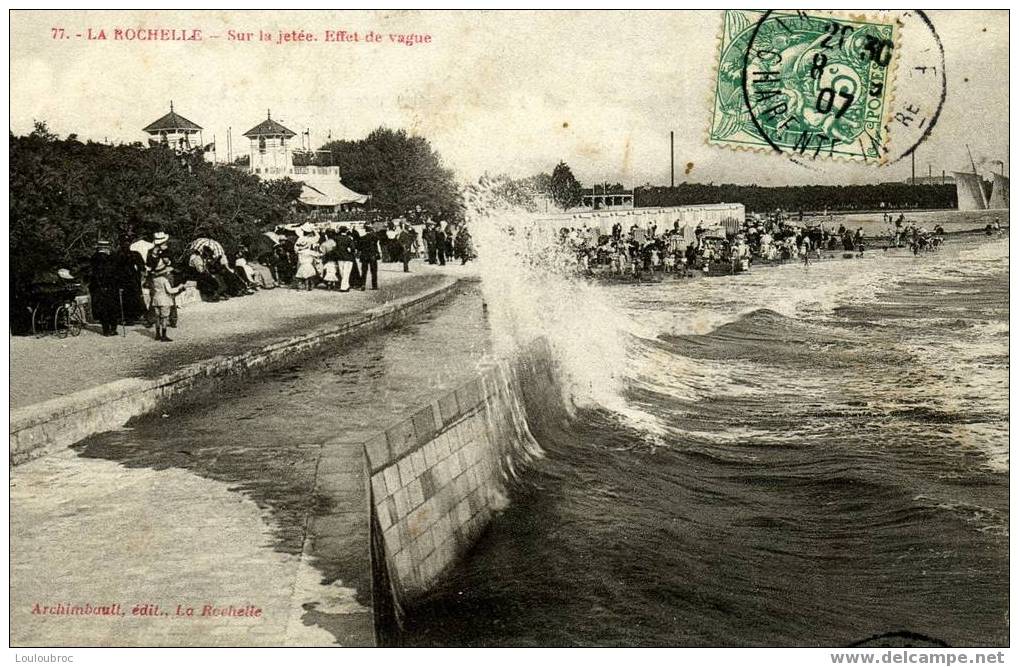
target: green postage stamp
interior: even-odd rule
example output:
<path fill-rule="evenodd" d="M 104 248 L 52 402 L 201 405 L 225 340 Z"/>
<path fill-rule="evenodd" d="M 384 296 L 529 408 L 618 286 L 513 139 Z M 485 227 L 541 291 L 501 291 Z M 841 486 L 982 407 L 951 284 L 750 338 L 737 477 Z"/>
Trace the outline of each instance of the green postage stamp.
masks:
<path fill-rule="evenodd" d="M 724 15 L 708 143 L 729 147 L 780 152 L 796 157 L 842 159 L 878 164 L 885 161 L 898 34 L 896 19 L 873 20 L 830 12 L 794 11 L 727 10 Z"/>

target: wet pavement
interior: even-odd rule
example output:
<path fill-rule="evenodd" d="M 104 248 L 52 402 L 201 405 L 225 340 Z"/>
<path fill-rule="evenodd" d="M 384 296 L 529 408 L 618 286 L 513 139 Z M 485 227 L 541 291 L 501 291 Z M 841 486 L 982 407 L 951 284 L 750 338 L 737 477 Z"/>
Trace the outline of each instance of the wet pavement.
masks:
<path fill-rule="evenodd" d="M 136 420 L 122 429 L 88 438 L 70 449 L 11 470 L 12 527 L 12 643 L 19 645 L 361 645 L 372 642 L 366 508 L 361 441 L 402 418 L 404 410 L 424 402 L 437 390 L 463 380 L 489 352 L 487 331 L 477 287 L 464 287 L 458 295 L 398 329 L 321 350 L 312 357 L 227 385 L 215 396 L 169 408 L 167 413 Z M 123 617 L 88 617 L 31 613 L 35 605 L 122 604 Z M 260 617 L 177 616 L 177 605 L 195 608 L 262 608 Z M 156 616 L 131 616 L 138 604 L 159 605 Z"/>

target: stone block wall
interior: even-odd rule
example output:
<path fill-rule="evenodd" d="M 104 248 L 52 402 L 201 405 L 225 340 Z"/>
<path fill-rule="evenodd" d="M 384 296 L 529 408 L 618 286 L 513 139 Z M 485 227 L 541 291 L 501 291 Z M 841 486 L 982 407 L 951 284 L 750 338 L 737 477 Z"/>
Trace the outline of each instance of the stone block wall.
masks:
<path fill-rule="evenodd" d="M 430 589 L 478 539 L 493 517 L 507 502 L 506 484 L 521 464 L 542 454 L 527 428 L 517 364 L 502 363 L 482 368 L 477 377 L 441 395 L 364 444 L 370 479 L 372 521 L 381 538 L 372 540 L 382 548 L 373 555 L 374 568 L 385 567 L 385 576 L 375 580 L 387 582 L 398 621 L 403 609 Z M 527 355 L 532 366 L 535 353 L 547 361 L 547 348 L 538 345 Z M 382 591 L 375 591 L 376 600 Z"/>

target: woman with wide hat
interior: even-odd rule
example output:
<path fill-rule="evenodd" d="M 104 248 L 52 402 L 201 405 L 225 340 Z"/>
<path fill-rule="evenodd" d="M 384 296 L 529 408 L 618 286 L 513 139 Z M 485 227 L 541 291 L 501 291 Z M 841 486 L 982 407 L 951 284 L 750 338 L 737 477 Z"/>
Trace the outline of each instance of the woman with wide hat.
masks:
<path fill-rule="evenodd" d="M 313 227 L 310 223 L 306 223 L 299 228 L 302 233 L 295 242 L 294 248 L 297 255 L 297 270 L 295 276 L 298 289 L 312 290 L 318 276 L 318 271 L 315 264 L 320 255 L 317 249 L 317 243 L 318 236 Z"/>

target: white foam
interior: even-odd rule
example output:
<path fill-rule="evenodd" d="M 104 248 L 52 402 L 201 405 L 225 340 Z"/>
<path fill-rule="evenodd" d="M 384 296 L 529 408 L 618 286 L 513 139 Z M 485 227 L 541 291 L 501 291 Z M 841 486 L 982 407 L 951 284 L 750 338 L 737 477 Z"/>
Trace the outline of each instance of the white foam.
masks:
<path fill-rule="evenodd" d="M 478 249 L 478 268 L 488 309 L 496 355 L 511 356 L 538 335 L 548 338 L 569 400 L 578 405 L 604 407 L 647 433 L 663 437 L 670 430 L 656 417 L 625 397 L 626 388 L 663 393 L 690 403 L 718 396 L 747 396 L 781 390 L 804 392 L 812 382 L 810 376 L 800 376 L 786 388 L 781 372 L 769 374 L 758 362 L 695 360 L 671 353 L 652 341 L 661 334 L 704 335 L 757 309 L 769 309 L 809 327 L 816 317 L 828 318 L 838 306 L 872 303 L 877 295 L 891 291 L 902 282 L 938 280 L 948 271 L 962 269 L 965 276 L 1000 271 L 1009 254 L 1006 240 L 990 240 L 975 248 L 950 243 L 940 251 L 915 257 L 905 250 L 869 250 L 863 258 L 753 269 L 749 274 L 639 286 L 600 284 L 579 276 L 574 255 L 556 241 L 557 230 L 544 227 L 533 214 L 510 205 L 482 186 L 467 191 L 468 210 L 467 221 Z M 969 401 L 972 393 L 991 388 L 997 377 L 977 377 L 972 368 L 964 368 L 975 383 L 924 383 L 912 389 L 915 399 L 930 399 L 932 409 Z M 1009 464 L 990 433 L 966 434 L 972 444 L 985 450 L 996 467 Z M 1008 328 L 1004 323 L 987 324 L 987 345 L 980 353 L 988 354 L 1004 343 L 988 335 Z M 897 398 L 883 395 L 880 387 L 869 388 L 877 405 Z M 955 371 L 943 358 L 930 360 L 932 368 Z M 911 352 L 925 357 L 923 348 Z"/>
<path fill-rule="evenodd" d="M 623 417 L 645 431 L 659 434 L 665 430 L 656 418 L 630 405 L 622 395 L 628 375 L 628 349 L 634 338 L 653 334 L 616 306 L 604 287 L 578 276 L 575 256 L 556 241 L 555 232 L 539 222 L 534 214 L 509 204 L 486 187 L 478 186 L 467 190 L 467 222 L 478 251 L 477 263 L 493 335 L 493 345 L 497 355 L 511 355 L 538 336 L 547 337 L 561 372 L 561 379 L 570 399 L 578 405 L 603 407 Z"/>

